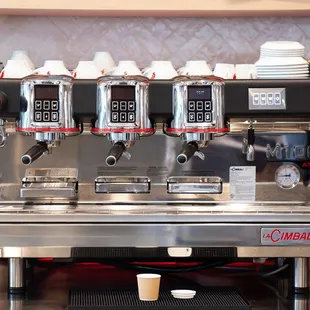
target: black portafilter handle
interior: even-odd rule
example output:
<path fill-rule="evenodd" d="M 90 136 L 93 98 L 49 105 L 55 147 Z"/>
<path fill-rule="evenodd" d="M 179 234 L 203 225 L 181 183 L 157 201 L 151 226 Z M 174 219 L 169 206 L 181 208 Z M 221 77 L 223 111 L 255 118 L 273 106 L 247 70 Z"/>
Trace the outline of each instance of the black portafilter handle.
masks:
<path fill-rule="evenodd" d="M 48 151 L 48 147 L 46 143 L 44 142 L 38 142 L 38 143 L 30 148 L 21 158 L 21 162 L 25 165 L 29 165 L 36 160 L 42 156 L 44 152 Z"/>
<path fill-rule="evenodd" d="M 183 165 L 188 162 L 193 155 L 200 149 L 198 149 L 198 145 L 196 142 L 192 141 L 185 145 L 177 157 L 177 162 L 182 165 Z"/>
<path fill-rule="evenodd" d="M 117 162 L 126 150 L 125 144 L 122 142 L 116 142 L 111 149 L 106 159 L 106 164 L 109 166 L 115 166 Z"/>

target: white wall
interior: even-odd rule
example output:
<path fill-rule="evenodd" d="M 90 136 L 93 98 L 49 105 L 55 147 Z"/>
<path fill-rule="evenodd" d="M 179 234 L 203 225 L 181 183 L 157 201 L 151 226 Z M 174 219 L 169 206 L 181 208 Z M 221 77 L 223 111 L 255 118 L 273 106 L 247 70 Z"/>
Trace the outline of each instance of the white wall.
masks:
<path fill-rule="evenodd" d="M 68 17 L 6 17 L 0 17 L 0 61 L 5 61 L 9 58 L 12 51 L 16 49 L 26 49 L 37 66 L 41 65 L 45 59 L 63 59 L 69 68 L 73 68 L 79 60 L 91 59 L 95 51 L 104 50 L 110 50 L 116 60 L 136 60 L 141 67 L 147 66 L 151 60 L 172 60 L 175 66 L 181 66 L 188 59 L 205 59 L 213 64 L 217 62 L 229 62 L 240 63 L 255 62 L 258 58 L 260 45 L 267 40 L 298 40 L 306 46 L 307 54 L 310 59 L 310 18 L 203 18 L 199 19 L 173 18 L 122 18 Z"/>

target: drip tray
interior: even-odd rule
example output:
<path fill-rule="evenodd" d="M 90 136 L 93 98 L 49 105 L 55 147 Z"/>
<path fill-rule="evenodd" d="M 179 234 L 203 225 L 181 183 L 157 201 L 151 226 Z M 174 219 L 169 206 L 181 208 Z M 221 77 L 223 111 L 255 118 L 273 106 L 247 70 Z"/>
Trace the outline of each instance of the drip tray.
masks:
<path fill-rule="evenodd" d="M 251 306 L 234 288 L 207 288 L 203 289 L 199 288 L 196 295 L 193 299 L 175 299 L 171 294 L 170 290 L 161 290 L 159 299 L 154 302 L 149 302 L 139 301 L 137 290 L 71 290 L 69 301 L 68 310 L 111 310 L 126 309 L 131 310 L 139 308 L 140 309 L 157 310 L 155 309 L 167 310 L 172 308 L 176 309 L 191 310 L 189 309 L 214 310 L 250 310 Z"/>

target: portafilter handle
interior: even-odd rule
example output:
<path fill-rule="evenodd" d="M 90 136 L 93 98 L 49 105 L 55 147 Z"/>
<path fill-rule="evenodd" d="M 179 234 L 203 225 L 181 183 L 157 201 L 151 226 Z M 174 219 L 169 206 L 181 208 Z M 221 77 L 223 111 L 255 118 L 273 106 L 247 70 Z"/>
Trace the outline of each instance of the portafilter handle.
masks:
<path fill-rule="evenodd" d="M 197 142 L 191 141 L 185 145 L 177 157 L 177 162 L 182 165 L 186 164 L 190 159 L 191 157 L 195 155 L 195 153 L 199 151 Z"/>
<path fill-rule="evenodd" d="M 116 142 L 111 149 L 106 159 L 106 164 L 109 166 L 115 166 L 117 162 L 126 150 L 126 147 L 124 143 L 122 142 Z"/>
<path fill-rule="evenodd" d="M 48 151 L 48 147 L 46 143 L 44 142 L 38 142 L 38 143 L 30 148 L 21 158 L 21 162 L 25 165 L 29 165 L 33 162 L 38 159 L 47 151 Z"/>

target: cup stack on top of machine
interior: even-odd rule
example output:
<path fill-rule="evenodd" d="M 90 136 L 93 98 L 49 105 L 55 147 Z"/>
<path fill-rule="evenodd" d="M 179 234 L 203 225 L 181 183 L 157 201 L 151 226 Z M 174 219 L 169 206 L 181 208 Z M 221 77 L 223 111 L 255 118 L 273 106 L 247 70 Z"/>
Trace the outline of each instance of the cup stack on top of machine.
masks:
<path fill-rule="evenodd" d="M 207 62 L 203 60 L 193 60 L 191 61 L 187 61 L 184 67 L 179 68 L 177 72 L 179 73 L 177 74 L 189 76 L 191 75 L 198 76 L 204 76 L 213 75 L 212 69 L 211 68 Z"/>
<path fill-rule="evenodd" d="M 150 79 L 172 79 L 177 76 L 178 76 L 178 73 L 174 67 L 171 61 L 152 61 L 150 65 L 142 70 L 143 75 Z"/>
<path fill-rule="evenodd" d="M 269 41 L 261 46 L 260 55 L 260 59 L 255 63 L 258 78 L 267 79 L 282 79 L 289 78 L 287 79 L 305 78 L 309 78 L 309 66 L 308 61 L 304 59 L 305 50 L 304 46 L 298 42 L 290 41 Z"/>

